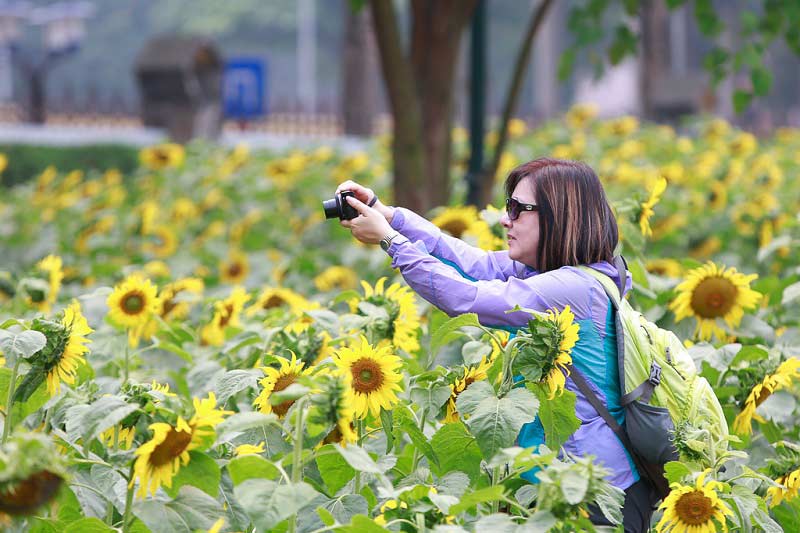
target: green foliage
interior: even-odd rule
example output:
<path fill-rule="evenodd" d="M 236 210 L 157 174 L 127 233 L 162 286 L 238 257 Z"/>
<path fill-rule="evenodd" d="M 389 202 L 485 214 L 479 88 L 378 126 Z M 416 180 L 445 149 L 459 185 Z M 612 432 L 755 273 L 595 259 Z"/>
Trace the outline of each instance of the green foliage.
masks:
<path fill-rule="evenodd" d="M 0 176 L 0 186 L 10 186 L 26 182 L 34 178 L 51 165 L 61 171 L 82 170 L 103 172 L 110 169 L 116 169 L 124 174 L 128 174 L 138 167 L 138 148 L 122 145 L 86 145 L 78 147 L 62 147 L 14 144 L 0 146 L 0 152 L 8 157 L 8 166 Z"/>

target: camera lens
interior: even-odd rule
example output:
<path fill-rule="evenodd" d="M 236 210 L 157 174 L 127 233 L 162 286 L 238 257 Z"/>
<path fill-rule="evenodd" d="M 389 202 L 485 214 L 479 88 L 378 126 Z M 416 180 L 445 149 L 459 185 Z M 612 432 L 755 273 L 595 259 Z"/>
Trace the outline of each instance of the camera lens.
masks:
<path fill-rule="evenodd" d="M 339 203 L 339 197 L 338 195 L 333 198 L 328 200 L 323 201 L 323 208 L 325 215 L 325 219 L 341 218 L 341 211 Z"/>

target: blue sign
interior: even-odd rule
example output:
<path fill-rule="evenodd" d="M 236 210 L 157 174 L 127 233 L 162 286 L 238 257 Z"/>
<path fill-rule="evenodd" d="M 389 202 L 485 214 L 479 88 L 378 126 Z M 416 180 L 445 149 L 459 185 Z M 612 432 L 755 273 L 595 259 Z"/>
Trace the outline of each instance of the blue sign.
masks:
<path fill-rule="evenodd" d="M 257 118 L 267 114 L 266 93 L 267 67 L 264 61 L 256 58 L 233 58 L 226 62 L 223 79 L 223 105 L 225 117 L 244 120 Z"/>

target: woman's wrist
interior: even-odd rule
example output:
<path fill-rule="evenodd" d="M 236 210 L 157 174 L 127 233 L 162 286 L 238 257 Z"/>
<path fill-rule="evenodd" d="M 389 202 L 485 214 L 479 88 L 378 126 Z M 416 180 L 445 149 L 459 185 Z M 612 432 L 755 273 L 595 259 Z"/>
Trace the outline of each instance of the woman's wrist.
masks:
<path fill-rule="evenodd" d="M 387 221 L 387 222 L 391 223 L 394 215 L 395 208 L 388 206 L 384 205 L 380 200 L 377 200 L 373 208 L 382 214 Z"/>

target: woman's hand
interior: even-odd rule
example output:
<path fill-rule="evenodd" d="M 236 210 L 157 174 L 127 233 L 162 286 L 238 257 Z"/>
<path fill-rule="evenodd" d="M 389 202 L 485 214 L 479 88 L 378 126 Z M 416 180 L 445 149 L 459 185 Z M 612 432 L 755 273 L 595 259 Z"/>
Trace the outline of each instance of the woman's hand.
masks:
<path fill-rule="evenodd" d="M 353 236 L 360 241 L 367 244 L 377 244 L 383 238 L 390 234 L 394 230 L 384 216 L 374 208 L 368 206 L 354 197 L 346 197 L 348 203 L 359 212 L 359 216 L 350 220 L 341 220 L 341 225 L 350 229 Z"/>
<path fill-rule="evenodd" d="M 351 180 L 347 180 L 339 185 L 336 190 L 337 195 L 346 190 L 352 191 L 357 199 L 364 204 L 368 204 L 375 196 L 374 191 Z M 379 200 L 371 207 L 383 215 L 387 222 L 391 223 L 392 218 L 394 213 L 394 209 L 385 205 Z"/>

